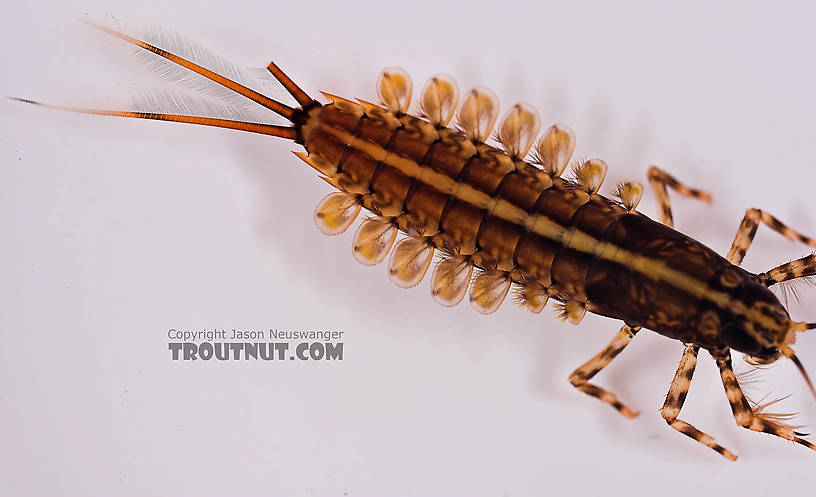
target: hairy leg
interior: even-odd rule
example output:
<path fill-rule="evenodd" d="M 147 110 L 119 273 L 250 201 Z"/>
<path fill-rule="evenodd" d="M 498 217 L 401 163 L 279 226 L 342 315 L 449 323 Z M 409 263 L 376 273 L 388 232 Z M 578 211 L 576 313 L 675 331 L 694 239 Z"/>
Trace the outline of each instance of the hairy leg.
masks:
<path fill-rule="evenodd" d="M 606 348 L 574 371 L 569 378 L 571 384 L 580 390 L 609 404 L 627 417 L 633 418 L 639 414 L 620 402 L 615 394 L 588 382 L 592 378 L 612 361 L 631 341 L 640 328 L 631 328 L 624 324 L 615 337 Z"/>
<path fill-rule="evenodd" d="M 661 218 L 661 222 L 666 226 L 673 227 L 673 220 L 670 203 L 666 186 L 671 188 L 682 196 L 695 198 L 709 202 L 711 201 L 711 196 L 707 192 L 691 188 L 679 182 L 673 177 L 661 169 L 655 166 L 651 166 L 647 173 L 650 183 L 656 192 L 658 199 Z"/>
<path fill-rule="evenodd" d="M 735 265 L 740 265 L 755 236 L 759 223 L 763 223 L 792 241 L 800 241 L 805 244 L 812 247 L 816 247 L 816 240 L 805 236 L 787 226 L 776 218 L 764 211 L 752 208 L 747 210 L 738 230 L 731 248 L 727 256 L 727 260 Z"/>
<path fill-rule="evenodd" d="M 732 461 L 737 459 L 736 455 L 714 442 L 713 437 L 704 433 L 685 421 L 677 419 L 687 396 L 696 365 L 699 347 L 687 343 L 685 350 L 661 411 L 661 415 L 672 428 L 721 454 Z"/>
<path fill-rule="evenodd" d="M 730 352 L 726 352 L 721 355 L 715 357 L 728 400 L 737 424 L 742 427 L 755 431 L 768 433 L 803 445 L 816 451 L 816 445 L 802 438 L 801 433 L 794 431 L 794 427 L 787 426 L 778 420 L 785 415 L 763 413 L 761 407 L 752 408 L 741 389 L 732 368 Z"/>

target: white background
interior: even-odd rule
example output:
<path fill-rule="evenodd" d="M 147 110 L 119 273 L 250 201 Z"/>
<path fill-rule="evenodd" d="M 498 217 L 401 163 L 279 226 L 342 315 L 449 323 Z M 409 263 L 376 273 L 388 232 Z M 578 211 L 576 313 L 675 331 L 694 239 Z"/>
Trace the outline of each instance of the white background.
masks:
<path fill-rule="evenodd" d="M 611 340 L 620 324 L 589 315 L 579 327 L 557 322 L 551 309 L 535 316 L 506 303 L 494 316 L 480 316 L 466 303 L 449 310 L 431 301 L 427 281 L 408 292 L 389 283 L 384 266 L 364 268 L 351 258 L 351 232 L 324 238 L 312 224 L 313 207 L 331 189 L 289 152 L 299 148 L 284 140 L 223 130 L 65 114 L 3 100 L 0 111 L 0 495 L 14 495 L 786 495 L 808 495 L 816 482 L 816 455 L 800 446 L 735 427 L 714 364 L 703 352 L 683 416 L 740 456 L 733 464 L 667 427 L 658 412 L 682 352 L 682 345 L 644 330 L 620 358 L 596 379 L 643 413 L 633 422 L 569 386 L 567 375 Z M 241 65 L 263 66 L 273 58 L 314 96 L 320 90 L 373 100 L 378 69 L 395 64 L 407 68 L 418 88 L 436 71 L 454 75 L 463 91 L 476 83 L 495 89 L 504 107 L 521 99 L 538 106 L 544 123 L 566 122 L 577 132 L 577 156 L 599 156 L 610 164 L 605 192 L 621 177 L 643 178 L 652 162 L 716 196 L 711 207 L 673 197 L 677 226 L 725 254 L 746 207 L 759 206 L 806 233 L 816 234 L 812 192 L 816 171 L 812 150 L 816 131 L 816 8 L 813 3 L 683 2 L 468 2 L 457 7 L 440 2 L 258 2 L 117 1 L 6 3 L 0 23 L 0 94 L 71 104 L 79 94 L 113 95 L 156 82 L 116 42 L 88 29 L 75 19 L 146 21 L 174 28 Z M 166 330 L 206 328 L 344 330 L 345 356 L 341 363 L 171 362 Z M 816 424 L 816 406 L 791 363 L 771 367 L 751 389 L 755 396 L 793 394 L 783 408 L 801 411 L 800 422 Z M 748 270 L 763 270 L 809 252 L 762 227 L 745 263 Z M 802 302 L 790 308 L 795 320 L 816 320 L 816 289 L 804 288 Z M 816 375 L 816 336 L 802 336 L 796 350 Z M 654 195 L 647 191 L 640 210 L 655 215 Z"/>

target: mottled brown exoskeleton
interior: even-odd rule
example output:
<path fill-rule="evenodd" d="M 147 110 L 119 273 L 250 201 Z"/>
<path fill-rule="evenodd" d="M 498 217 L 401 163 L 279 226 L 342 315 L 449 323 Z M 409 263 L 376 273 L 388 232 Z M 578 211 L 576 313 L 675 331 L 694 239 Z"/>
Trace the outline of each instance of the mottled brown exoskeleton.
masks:
<path fill-rule="evenodd" d="M 486 144 L 498 116 L 498 101 L 491 91 L 477 87 L 465 93 L 460 106 L 457 85 L 448 76 L 436 75 L 425 85 L 420 98 L 421 119 L 407 114 L 413 86 L 407 74 L 399 68 L 384 69 L 376 85 L 383 106 L 324 94 L 329 103 L 319 103 L 306 94 L 273 63 L 267 68 L 298 102 L 297 108 L 282 104 L 214 70 L 117 31 L 96 26 L 170 63 L 176 64 L 253 101 L 290 120 L 290 127 L 179 113 L 61 109 L 92 114 L 172 121 L 235 129 L 287 138 L 303 146 L 307 153 L 295 153 L 338 190 L 320 201 L 314 217 L 322 232 L 333 235 L 346 231 L 364 207 L 374 215 L 361 222 L 353 241 L 353 256 L 364 265 L 378 264 L 391 252 L 388 271 L 393 283 L 406 288 L 419 284 L 431 265 L 435 251 L 443 255 L 434 268 L 431 286 L 433 299 L 445 306 L 457 305 L 466 294 L 479 313 L 495 312 L 514 285 L 516 302 L 537 314 L 552 297 L 561 318 L 577 324 L 587 311 L 620 320 L 625 324 L 607 347 L 572 373 L 569 380 L 575 387 L 611 405 L 629 418 L 638 415 L 610 392 L 589 383 L 644 327 L 684 343 L 685 349 L 661 413 L 671 427 L 733 460 L 736 456 L 690 424 L 678 418 L 692 378 L 699 348 L 706 349 L 716 360 L 737 425 L 753 430 L 766 432 L 816 449 L 779 415 L 765 412 L 768 405 L 752 405 L 744 396 L 731 366 L 731 349 L 744 353 L 757 363 L 768 364 L 783 355 L 793 361 L 807 380 L 807 376 L 791 347 L 798 333 L 816 326 L 794 320 L 768 287 L 774 284 L 816 274 L 816 255 L 810 255 L 757 275 L 739 268 L 760 222 L 791 239 L 816 247 L 816 240 L 801 235 L 762 210 L 748 209 L 726 258 L 673 228 L 667 186 L 681 195 L 710 201 L 708 194 L 685 186 L 655 166 L 647 174 L 659 198 L 662 225 L 635 211 L 644 189 L 638 181 L 621 182 L 611 199 L 598 193 L 607 171 L 605 162 L 595 159 L 575 163 L 571 179 L 561 177 L 576 145 L 571 129 L 557 123 L 546 130 L 525 162 L 541 124 L 536 110 L 526 104 L 515 104 L 500 121 L 496 136 L 503 150 Z M 458 128 L 446 127 L 456 113 Z M 398 231 L 408 235 L 395 244 Z"/>

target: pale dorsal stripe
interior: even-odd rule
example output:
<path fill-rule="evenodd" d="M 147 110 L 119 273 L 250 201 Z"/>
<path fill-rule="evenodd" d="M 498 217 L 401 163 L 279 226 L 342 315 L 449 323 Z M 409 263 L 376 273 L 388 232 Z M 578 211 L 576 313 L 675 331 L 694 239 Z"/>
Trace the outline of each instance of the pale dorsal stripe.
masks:
<path fill-rule="evenodd" d="M 671 268 L 662 261 L 646 257 L 619 247 L 609 242 L 601 242 L 594 237 L 573 227 L 566 228 L 541 213 L 531 216 L 523 209 L 504 199 L 496 201 L 493 197 L 464 183 L 457 183 L 455 179 L 430 168 L 421 166 L 415 161 L 390 153 L 380 145 L 366 140 L 358 139 L 345 130 L 327 126 L 323 129 L 352 148 L 399 171 L 409 178 L 414 178 L 444 194 L 482 209 L 492 208 L 492 215 L 517 225 L 545 238 L 552 240 L 571 249 L 596 256 L 621 265 L 654 280 L 667 283 L 700 299 L 708 300 L 719 307 L 739 315 L 743 315 L 755 322 L 770 322 L 771 318 L 722 292 L 716 291 L 703 282 L 683 272 Z"/>

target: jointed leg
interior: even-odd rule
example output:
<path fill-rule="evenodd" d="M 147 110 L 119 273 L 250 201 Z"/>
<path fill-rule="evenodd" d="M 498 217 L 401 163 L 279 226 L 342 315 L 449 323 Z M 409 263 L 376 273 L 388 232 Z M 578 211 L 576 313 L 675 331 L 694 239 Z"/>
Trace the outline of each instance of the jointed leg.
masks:
<path fill-rule="evenodd" d="M 658 198 L 659 206 L 661 217 L 661 221 L 665 226 L 673 227 L 673 220 L 671 210 L 670 202 L 667 191 L 666 186 L 670 187 L 682 196 L 697 198 L 709 202 L 711 201 L 711 196 L 707 192 L 691 188 L 681 183 L 664 171 L 655 166 L 651 166 L 647 173 L 650 183 L 655 190 Z"/>
<path fill-rule="evenodd" d="M 619 401 L 616 395 L 602 388 L 587 382 L 592 378 L 612 361 L 631 341 L 640 328 L 639 327 L 631 328 L 624 324 L 610 344 L 598 354 L 574 371 L 569 378 L 571 384 L 580 390 L 609 404 L 627 417 L 633 418 L 637 416 L 638 412 L 634 411 Z"/>
<path fill-rule="evenodd" d="M 737 379 L 732 369 L 730 352 L 726 352 L 722 356 L 716 357 L 717 364 L 719 368 L 721 377 L 735 420 L 739 426 L 755 431 L 768 433 L 803 445 L 812 449 L 816 450 L 816 445 L 800 437 L 801 434 L 777 421 L 782 416 L 762 413 L 759 408 L 752 409 L 739 386 Z"/>
<path fill-rule="evenodd" d="M 735 455 L 715 442 L 713 437 L 702 432 L 687 422 L 677 419 L 687 396 L 696 365 L 699 347 L 687 343 L 685 350 L 661 411 L 661 415 L 671 427 L 704 445 L 711 448 L 732 461 L 738 459 Z"/>
<path fill-rule="evenodd" d="M 772 229 L 776 231 L 792 241 L 800 241 L 811 247 L 816 247 L 816 240 L 805 236 L 790 228 L 771 215 L 764 211 L 752 208 L 747 210 L 735 238 L 727 257 L 728 261 L 735 265 L 740 265 L 756 233 L 759 223 L 763 222 Z"/>
<path fill-rule="evenodd" d="M 767 286 L 798 278 L 816 275 L 816 254 L 812 254 L 802 258 L 786 263 L 758 275 L 760 281 Z"/>

